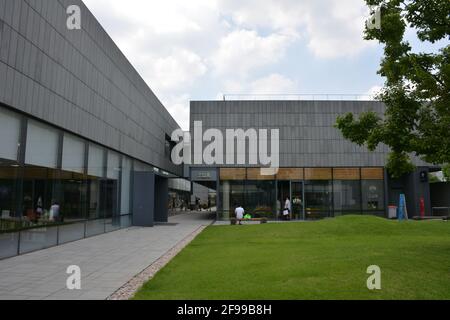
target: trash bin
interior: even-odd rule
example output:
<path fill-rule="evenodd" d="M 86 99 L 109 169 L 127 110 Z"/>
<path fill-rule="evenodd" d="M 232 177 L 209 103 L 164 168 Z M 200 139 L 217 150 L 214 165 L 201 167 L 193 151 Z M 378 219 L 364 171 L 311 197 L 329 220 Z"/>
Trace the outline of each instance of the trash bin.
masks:
<path fill-rule="evenodd" d="M 391 206 L 387 207 L 389 208 L 389 219 L 396 219 L 397 217 L 397 213 L 398 207 L 396 206 Z"/>

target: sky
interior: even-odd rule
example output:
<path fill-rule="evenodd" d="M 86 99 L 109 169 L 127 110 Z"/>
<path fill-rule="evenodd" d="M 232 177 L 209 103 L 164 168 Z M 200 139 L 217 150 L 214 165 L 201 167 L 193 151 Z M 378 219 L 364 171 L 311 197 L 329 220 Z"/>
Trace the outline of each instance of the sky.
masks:
<path fill-rule="evenodd" d="M 222 99 L 223 94 L 370 94 L 376 92 L 383 84 L 383 79 L 377 73 L 384 48 L 375 42 L 363 40 L 364 23 L 370 13 L 362 0 L 128 0 L 83 0 L 118 46 L 183 129 L 189 130 L 189 101 Z"/>

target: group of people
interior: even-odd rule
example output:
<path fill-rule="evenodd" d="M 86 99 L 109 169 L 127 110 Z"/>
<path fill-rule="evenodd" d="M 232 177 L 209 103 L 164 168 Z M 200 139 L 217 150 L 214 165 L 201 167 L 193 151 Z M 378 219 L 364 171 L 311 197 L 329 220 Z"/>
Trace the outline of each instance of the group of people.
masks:
<path fill-rule="evenodd" d="M 52 222 L 59 222 L 60 220 L 60 207 L 59 203 L 55 200 L 52 200 L 52 204 L 49 209 L 49 211 L 44 210 L 44 207 L 42 197 L 38 197 L 36 208 L 33 214 L 29 214 L 28 217 L 32 222 L 37 222 L 41 219 L 45 219 Z"/>
<path fill-rule="evenodd" d="M 291 219 L 292 205 L 289 197 L 287 197 L 285 201 L 284 207 L 281 215 L 283 220 L 287 220 L 287 221 Z M 245 212 L 244 208 L 240 205 L 238 205 L 235 210 L 235 215 L 239 225 L 242 225 L 242 220 L 244 220 Z"/>

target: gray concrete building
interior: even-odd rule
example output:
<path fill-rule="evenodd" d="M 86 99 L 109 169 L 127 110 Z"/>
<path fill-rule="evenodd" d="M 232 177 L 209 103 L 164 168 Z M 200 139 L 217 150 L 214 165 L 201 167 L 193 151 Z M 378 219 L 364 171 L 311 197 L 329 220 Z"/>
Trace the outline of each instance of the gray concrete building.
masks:
<path fill-rule="evenodd" d="M 418 215 L 420 198 L 424 198 L 426 209 L 430 210 L 430 189 L 426 176 L 431 167 L 417 159 L 418 171 L 399 181 L 390 181 L 384 168 L 388 149 L 382 145 L 373 153 L 346 141 L 333 126 L 338 115 L 348 112 L 359 113 L 370 109 L 383 114 L 384 107 L 380 102 L 361 101 L 196 101 L 191 103 L 191 130 L 194 135 L 194 122 L 201 122 L 204 131 L 213 128 L 223 132 L 227 129 L 278 129 L 280 134 L 279 171 L 272 175 L 261 175 L 258 165 L 248 163 L 207 165 L 201 162 L 191 166 L 174 164 L 170 157 L 176 142 L 171 141 L 171 135 L 179 126 L 81 0 L 0 0 L 0 259 L 69 242 L 134 225 L 147 226 L 167 222 L 169 208 L 172 215 L 188 207 L 217 207 L 219 220 L 232 217 L 235 205 L 242 204 L 253 216 L 279 220 L 288 197 L 290 202 L 289 218 L 302 220 L 317 219 L 351 213 L 360 213 L 387 216 L 389 204 L 397 204 L 400 193 L 406 193 L 409 214 Z M 73 4 L 81 9 L 81 29 L 70 30 L 67 25 L 67 8 Z M 252 155 L 252 150 L 248 147 L 242 154 L 227 150 L 223 152 L 234 157 Z M 200 188 L 190 182 L 198 182 L 207 188 Z"/>
<path fill-rule="evenodd" d="M 354 213 L 374 214 L 388 217 L 388 205 L 398 205 L 400 193 L 406 194 L 407 205 L 410 216 L 419 215 L 420 198 L 424 199 L 426 211 L 431 213 L 429 184 L 426 178 L 430 169 L 428 164 L 416 158 L 417 172 L 399 181 L 389 179 L 385 167 L 389 148 L 381 144 L 373 153 L 345 139 L 335 126 L 338 116 L 350 112 L 357 114 L 370 110 L 382 115 L 385 109 L 384 103 L 374 101 L 243 101 L 191 101 L 191 135 L 194 136 L 194 122 L 201 122 L 203 133 L 212 128 L 219 129 L 225 138 L 227 129 L 257 129 L 279 129 L 279 173 L 269 176 L 261 175 L 258 166 L 249 162 L 249 157 L 245 158 L 245 163 L 238 163 L 236 156 L 234 164 L 208 165 L 204 163 L 193 165 L 191 169 L 191 179 L 210 185 L 216 184 L 219 191 L 218 198 L 219 205 L 218 215 L 222 220 L 233 216 L 236 204 L 244 205 L 247 211 L 257 217 L 280 218 L 288 197 L 291 207 L 290 219 L 314 219 Z M 235 151 L 223 148 L 224 158 Z M 248 141 L 246 141 L 246 156 L 251 154 Z M 204 149 L 210 142 L 203 142 Z"/>
<path fill-rule="evenodd" d="M 182 166 L 175 166 L 170 159 L 171 142 L 169 136 L 179 126 L 81 0 L 0 0 L 0 248 L 0 258 L 16 255 L 110 231 L 136 224 L 150 226 L 156 221 L 167 221 L 168 179 L 184 175 Z M 66 9 L 71 5 L 77 5 L 81 10 L 81 30 L 68 30 Z"/>

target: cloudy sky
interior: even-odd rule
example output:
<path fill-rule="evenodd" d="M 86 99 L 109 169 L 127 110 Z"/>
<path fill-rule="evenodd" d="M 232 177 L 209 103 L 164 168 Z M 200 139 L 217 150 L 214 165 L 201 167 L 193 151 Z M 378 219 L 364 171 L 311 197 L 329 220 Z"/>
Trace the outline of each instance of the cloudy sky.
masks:
<path fill-rule="evenodd" d="M 383 80 L 376 74 L 383 49 L 376 43 L 363 40 L 363 27 L 369 11 L 362 0 L 128 0 L 83 0 L 183 129 L 188 129 L 189 100 L 200 100 L 221 99 L 223 94 L 361 94 L 370 93 L 383 84 Z"/>

